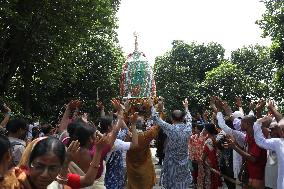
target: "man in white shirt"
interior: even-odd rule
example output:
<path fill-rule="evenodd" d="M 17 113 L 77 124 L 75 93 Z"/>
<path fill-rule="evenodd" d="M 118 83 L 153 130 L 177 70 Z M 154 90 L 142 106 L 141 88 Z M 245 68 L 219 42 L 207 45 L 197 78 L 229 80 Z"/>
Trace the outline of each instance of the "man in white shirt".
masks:
<path fill-rule="evenodd" d="M 262 131 L 262 125 L 270 121 L 271 123 L 271 118 L 269 117 L 265 117 L 260 119 L 253 125 L 254 131 L 254 137 L 257 144 L 258 145 L 263 148 L 268 150 L 272 150 L 276 152 L 278 161 L 278 172 L 277 185 L 277 189 L 283 189 L 284 187 L 284 158 L 283 160 L 284 152 L 284 119 L 280 120 L 278 124 L 278 135 L 282 138 L 275 138 L 265 139 L 265 138 Z"/>

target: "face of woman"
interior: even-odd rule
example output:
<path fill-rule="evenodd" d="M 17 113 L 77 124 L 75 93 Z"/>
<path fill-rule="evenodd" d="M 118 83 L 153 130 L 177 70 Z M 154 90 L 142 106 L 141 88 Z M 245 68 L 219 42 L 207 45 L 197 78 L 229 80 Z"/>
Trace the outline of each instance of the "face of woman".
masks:
<path fill-rule="evenodd" d="M 29 175 L 30 179 L 34 186 L 38 188 L 39 189 L 44 189 L 55 180 L 61 169 L 61 166 L 59 158 L 54 154 L 53 153 L 49 153 L 35 158 L 34 161 L 31 163 Z"/>

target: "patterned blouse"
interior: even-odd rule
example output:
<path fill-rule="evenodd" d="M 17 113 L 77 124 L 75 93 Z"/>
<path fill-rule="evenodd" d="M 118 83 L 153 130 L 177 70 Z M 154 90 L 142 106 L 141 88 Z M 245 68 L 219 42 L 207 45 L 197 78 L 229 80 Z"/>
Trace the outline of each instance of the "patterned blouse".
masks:
<path fill-rule="evenodd" d="M 106 164 L 105 184 L 105 185 L 107 189 L 123 189 L 125 185 L 124 179 L 125 175 L 123 164 L 123 158 L 122 153 L 124 153 L 120 150 L 116 150 L 118 151 L 113 151 L 109 157 Z M 128 129 L 122 129 L 118 134 L 117 139 L 119 139 L 124 140 L 128 133 Z"/>
<path fill-rule="evenodd" d="M 189 167 L 188 144 L 189 137 L 192 131 L 192 127 L 191 122 L 192 122 L 192 118 L 188 110 L 185 117 L 187 123 L 180 123 L 171 125 L 162 120 L 154 107 L 152 107 L 152 118 L 155 124 L 159 125 L 164 132 L 168 138 L 168 143 L 165 149 L 165 156 L 163 169 L 161 173 L 161 183 L 163 187 L 171 189 L 188 189 L 192 181 L 191 173 Z"/>
<path fill-rule="evenodd" d="M 199 161 L 201 160 L 202 152 L 205 141 L 207 138 L 207 136 L 203 136 L 202 134 L 199 135 L 197 134 L 193 135 L 192 135 L 189 140 L 189 153 L 190 159 L 195 161 Z"/>

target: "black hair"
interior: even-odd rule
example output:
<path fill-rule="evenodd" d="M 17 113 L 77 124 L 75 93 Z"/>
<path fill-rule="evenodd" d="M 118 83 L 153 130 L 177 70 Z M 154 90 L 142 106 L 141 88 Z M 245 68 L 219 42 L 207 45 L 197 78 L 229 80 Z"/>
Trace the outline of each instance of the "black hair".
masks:
<path fill-rule="evenodd" d="M 14 119 L 12 120 L 7 123 L 6 129 L 8 132 L 9 133 L 15 133 L 21 129 L 28 130 L 28 126 L 26 122 L 24 120 L 20 119 Z"/>
<path fill-rule="evenodd" d="M 202 131 L 204 127 L 204 124 L 196 124 L 196 128 L 200 131 Z"/>
<path fill-rule="evenodd" d="M 73 136 L 75 131 L 78 125 L 79 127 L 80 123 L 74 122 L 70 123 L 69 122 L 67 129 L 67 131 L 70 137 Z"/>
<path fill-rule="evenodd" d="M 174 110 L 172 113 L 171 118 L 172 116 L 172 120 L 179 122 L 182 122 L 183 121 L 185 116 L 185 112 L 178 110 Z"/>
<path fill-rule="evenodd" d="M 33 161 L 38 157 L 42 156 L 51 152 L 55 154 L 59 159 L 60 160 L 60 164 L 62 165 L 65 159 L 65 147 L 63 143 L 61 141 L 54 137 L 48 137 L 37 142 L 34 147 L 30 155 L 29 162 L 29 167 Z"/>
<path fill-rule="evenodd" d="M 225 120 L 226 125 L 230 127 L 230 128 L 234 130 L 236 128 L 234 128 L 232 119 L 228 118 L 226 119 Z"/>
<path fill-rule="evenodd" d="M 53 127 L 49 124 L 44 124 L 48 126 L 41 127 L 41 130 L 44 135 L 46 135 L 50 133 L 52 131 Z"/>
<path fill-rule="evenodd" d="M 78 125 L 76 127 L 73 135 L 69 137 L 72 139 L 70 141 L 78 140 L 80 143 L 80 145 L 81 147 L 86 145 L 92 135 L 93 136 L 95 134 L 96 130 L 95 128 L 87 124 L 82 123 L 78 122 L 77 123 Z"/>
<path fill-rule="evenodd" d="M 204 123 L 204 127 L 207 132 L 212 135 L 217 135 L 218 133 L 218 132 L 214 124 L 210 123 L 206 123 L 205 125 Z"/>
<path fill-rule="evenodd" d="M 98 126 L 99 131 L 103 134 L 107 133 L 109 129 L 109 127 L 112 127 L 112 123 L 113 121 L 112 117 L 108 116 L 104 116 L 100 118 L 99 121 L 99 128 Z"/>
<path fill-rule="evenodd" d="M 2 135 L 0 135 L 0 147 L 1 145 L 0 150 L 0 162 L 1 162 L 5 154 L 8 152 L 11 147 L 9 140 L 6 136 Z"/>
<path fill-rule="evenodd" d="M 33 127 L 32 130 L 32 138 L 34 139 L 38 138 L 38 137 L 40 133 L 40 131 L 38 127 Z"/>

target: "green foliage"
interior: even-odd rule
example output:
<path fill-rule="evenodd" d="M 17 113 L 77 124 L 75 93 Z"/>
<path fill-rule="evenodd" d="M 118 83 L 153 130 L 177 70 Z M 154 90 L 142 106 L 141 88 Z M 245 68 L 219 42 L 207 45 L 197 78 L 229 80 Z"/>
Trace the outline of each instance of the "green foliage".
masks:
<path fill-rule="evenodd" d="M 223 60 L 224 56 L 224 48 L 220 45 L 216 43 L 202 44 L 190 43 L 192 44 L 187 44 L 182 41 L 174 41 L 172 49 L 168 52 L 161 56 L 156 58 L 154 69 L 155 78 L 157 89 L 157 94 L 164 97 L 166 100 L 166 109 L 169 110 L 178 109 L 182 108 L 182 102 L 187 96 L 191 102 L 191 108 L 196 111 L 197 111 L 200 106 L 197 104 L 203 103 L 203 99 L 199 92 L 199 84 L 205 77 L 205 72 L 210 70 L 215 67 L 219 65 L 221 60 Z"/>
<path fill-rule="evenodd" d="M 250 101 L 263 97 L 272 97 L 275 93 L 273 85 L 274 74 L 277 66 L 271 61 L 269 48 L 258 45 L 240 48 L 232 52 L 230 61 L 224 59 L 224 49 L 219 45 L 215 43 L 211 43 L 206 46 L 203 44 L 199 45 L 195 43 L 187 44 L 181 41 L 174 41 L 172 49 L 162 56 L 156 58 L 156 62 L 154 68 L 155 78 L 157 86 L 157 94 L 166 98 L 166 106 L 167 110 L 180 109 L 182 100 L 187 97 L 191 100 L 191 109 L 194 111 L 201 111 L 201 108 L 207 105 L 209 97 L 215 95 L 220 96 L 232 105 L 237 96 L 242 96 L 244 100 Z"/>
<path fill-rule="evenodd" d="M 271 52 L 269 47 L 262 46 L 258 45 L 252 46 L 253 45 L 250 46 L 241 48 L 236 50 L 231 53 L 231 62 L 238 65 L 238 67 L 242 69 L 245 73 L 247 75 L 253 78 L 258 81 L 262 81 L 263 83 L 270 84 L 273 80 L 276 68 L 276 67 L 275 63 L 271 60 L 270 54 Z"/>
<path fill-rule="evenodd" d="M 283 41 L 284 33 L 284 27 L 283 29 L 284 21 L 284 2 L 281 0 L 264 0 L 261 2 L 263 2 L 266 8 L 266 10 L 261 19 L 256 22 L 260 27 L 263 31 L 263 36 L 265 37 L 270 36 L 274 42 L 276 40 Z"/>
<path fill-rule="evenodd" d="M 116 35 L 117 22 L 116 13 L 118 9 L 120 1 L 116 0 L 112 1 L 108 0 L 104 1 L 99 0 L 89 1 L 59 1 L 55 0 L 51 1 L 20 1 L 10 0 L 1 3 L 0 24 L 0 71 L 0 96 L 6 100 L 16 102 L 17 106 L 11 105 L 14 112 L 17 107 L 22 107 L 24 111 L 18 110 L 26 114 L 33 114 L 36 116 L 40 116 L 45 119 L 50 119 L 57 116 L 61 107 L 71 99 L 80 98 L 92 106 L 86 108 L 93 112 L 96 95 L 96 90 L 99 86 L 99 94 L 102 100 L 106 102 L 112 97 L 118 95 L 118 82 L 121 66 L 124 60 Z"/>
<path fill-rule="evenodd" d="M 236 97 L 241 96 L 245 99 L 252 99 L 256 100 L 257 98 L 266 97 L 265 92 L 267 90 L 267 86 L 261 82 L 258 81 L 248 75 L 240 68 L 239 69 L 237 65 L 227 61 L 224 61 L 219 67 L 215 68 L 208 72 L 206 72 L 206 77 L 201 86 L 201 90 L 207 98 L 214 95 L 220 96 L 227 101 L 232 105 Z"/>
<path fill-rule="evenodd" d="M 270 56 L 272 60 L 275 64 L 277 69 L 275 69 L 276 73 L 273 82 L 273 97 L 279 101 L 283 103 L 279 105 L 284 109 L 283 95 L 284 89 L 283 75 L 284 63 L 284 1 L 280 0 L 263 0 L 266 10 L 261 19 L 257 21 L 258 26 L 259 25 L 263 32 L 263 37 L 271 37 L 272 41 L 272 46 L 271 44 L 270 51 L 271 51 Z"/>

